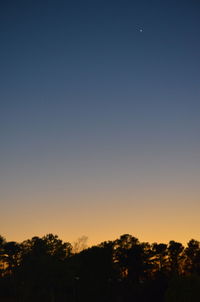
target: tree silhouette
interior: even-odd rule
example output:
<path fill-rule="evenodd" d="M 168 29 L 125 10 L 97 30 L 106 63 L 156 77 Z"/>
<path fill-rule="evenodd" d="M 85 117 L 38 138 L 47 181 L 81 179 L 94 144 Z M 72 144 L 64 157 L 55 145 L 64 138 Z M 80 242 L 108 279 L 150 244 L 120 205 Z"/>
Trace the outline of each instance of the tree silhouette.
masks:
<path fill-rule="evenodd" d="M 172 240 L 172 241 L 169 242 L 168 251 L 169 266 L 171 273 L 175 274 L 179 274 L 182 270 L 182 268 L 181 263 L 184 257 L 183 256 L 183 252 L 184 248 L 182 244 L 178 242 L 176 242 Z"/>
<path fill-rule="evenodd" d="M 185 250 L 186 259 L 185 263 L 185 267 L 186 271 L 190 272 L 191 273 L 200 275 L 200 242 L 197 241 L 193 239 L 191 239 L 188 243 L 188 244 Z"/>
<path fill-rule="evenodd" d="M 125 234 L 113 241 L 106 241 L 92 247 L 73 253 L 73 246 L 68 242 L 64 242 L 56 235 L 48 234 L 40 238 L 36 236 L 21 243 L 12 241 L 8 242 L 0 235 L 0 262 L 1 266 L 0 283 L 0 301 L 25 302 L 60 302 L 64 301 L 73 302 L 84 301 L 93 302 L 108 301 L 127 302 L 138 301 L 142 302 L 195 301 L 199 301 L 200 271 L 200 243 L 192 238 L 188 243 L 185 249 L 181 243 L 171 240 L 169 244 L 141 242 L 130 234 Z"/>
<path fill-rule="evenodd" d="M 8 242 L 4 244 L 4 261 L 6 264 L 6 271 L 7 273 L 11 273 L 12 271 L 18 267 L 20 259 L 20 255 L 21 249 L 20 245 L 18 243 L 11 241 L 13 242 Z"/>
<path fill-rule="evenodd" d="M 152 245 L 152 249 L 154 256 L 154 260 L 156 271 L 160 273 L 161 272 L 166 272 L 167 268 L 167 255 L 168 251 L 167 248 L 167 244 L 163 244 L 161 243 L 159 244 L 155 243 Z"/>
<path fill-rule="evenodd" d="M 74 253 L 78 253 L 87 248 L 87 243 L 88 237 L 86 236 L 81 236 L 83 237 L 79 237 L 73 244 L 72 251 Z"/>
<path fill-rule="evenodd" d="M 4 263 L 5 265 L 4 259 L 5 261 L 4 256 L 4 250 L 5 242 L 6 242 L 3 236 L 0 235 L 0 277 L 2 277 L 4 270 Z"/>

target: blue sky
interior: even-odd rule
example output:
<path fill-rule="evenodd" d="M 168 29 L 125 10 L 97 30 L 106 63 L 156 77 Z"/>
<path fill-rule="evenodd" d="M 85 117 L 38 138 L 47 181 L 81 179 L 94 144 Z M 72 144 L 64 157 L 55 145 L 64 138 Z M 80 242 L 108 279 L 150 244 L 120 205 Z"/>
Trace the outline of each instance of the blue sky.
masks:
<path fill-rule="evenodd" d="M 199 158 L 200 144 L 199 140 L 200 126 L 199 114 L 200 78 L 200 4 L 196 1 L 66 1 L 18 1 L 0 1 L 0 35 L 1 39 L 0 62 L 0 79 L 1 83 L 0 96 L 1 113 L 0 126 L 1 144 L 0 157 L 1 167 L 0 200 L 4 214 L 0 225 L 4 235 L 11 239 L 21 240 L 27 236 L 53 231 L 71 240 L 80 235 L 88 235 L 92 242 L 106 239 L 125 232 L 135 233 L 147 240 L 166 240 L 173 235 L 182 241 L 195 237 L 197 225 L 191 225 L 188 235 L 184 235 L 184 220 L 188 213 L 192 224 L 194 212 L 198 211 L 200 164 Z M 156 230 L 167 225 L 164 219 L 152 224 L 152 234 L 147 229 L 146 223 L 168 215 L 173 211 L 173 207 L 183 211 L 171 224 L 172 229 L 180 222 L 181 227 L 177 234 L 169 232 L 163 238 Z M 145 217 L 144 223 L 132 223 L 141 212 Z M 57 225 L 50 225 L 56 209 Z M 148 214 L 150 208 L 155 210 L 149 218 Z M 68 219 L 63 217 L 63 212 L 68 213 Z M 73 218 L 79 217 L 75 226 Z M 8 226 L 9 218 L 13 222 Z M 119 218 L 123 210 L 124 216 Z M 105 221 L 103 229 L 101 221 Z"/>

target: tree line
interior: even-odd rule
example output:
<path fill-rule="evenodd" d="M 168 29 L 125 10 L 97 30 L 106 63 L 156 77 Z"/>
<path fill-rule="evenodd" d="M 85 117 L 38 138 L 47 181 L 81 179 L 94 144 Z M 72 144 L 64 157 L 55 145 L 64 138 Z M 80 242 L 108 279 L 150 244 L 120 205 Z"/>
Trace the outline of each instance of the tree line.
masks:
<path fill-rule="evenodd" d="M 0 302 L 62 302 L 66 301 L 70 302 L 89 301 L 94 302 L 106 301 L 127 302 L 132 301 L 179 302 L 200 301 L 200 242 L 191 238 L 186 247 L 179 242 L 171 240 L 168 244 L 141 242 L 131 234 L 125 234 L 113 241 L 105 241 L 98 245 L 83 249 L 74 249 L 71 243 L 62 241 L 57 235 L 49 234 L 42 237 L 34 237 L 21 243 L 12 241 L 8 242 L 0 235 Z"/>

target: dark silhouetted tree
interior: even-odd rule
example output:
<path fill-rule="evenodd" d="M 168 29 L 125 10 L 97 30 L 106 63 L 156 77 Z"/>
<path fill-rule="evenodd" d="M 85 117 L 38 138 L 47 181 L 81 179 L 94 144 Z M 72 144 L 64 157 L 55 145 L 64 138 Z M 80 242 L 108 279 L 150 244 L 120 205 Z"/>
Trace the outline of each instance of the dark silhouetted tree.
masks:
<path fill-rule="evenodd" d="M 20 244 L 17 243 L 12 241 L 13 242 L 6 242 L 4 245 L 4 262 L 6 265 L 6 272 L 8 273 L 12 273 L 12 271 L 16 269 L 18 266 L 20 262 L 21 253 L 21 249 Z"/>
<path fill-rule="evenodd" d="M 200 242 L 193 239 L 189 241 L 185 250 L 186 259 L 185 262 L 185 271 L 191 273 L 200 275 Z"/>
<path fill-rule="evenodd" d="M 156 272 L 162 272 L 162 273 L 166 272 L 167 268 L 167 256 L 168 252 L 167 248 L 167 244 L 163 244 L 161 243 L 159 244 L 155 243 L 152 245 L 152 249 L 154 256 L 154 260 Z"/>
<path fill-rule="evenodd" d="M 183 257 L 184 259 L 183 252 L 184 248 L 182 244 L 178 242 L 176 242 L 172 240 L 172 241 L 169 242 L 168 249 L 168 254 L 169 268 L 171 273 L 173 274 L 177 274 L 181 273 L 183 266 L 182 268 Z"/>
<path fill-rule="evenodd" d="M 5 259 L 4 254 L 4 248 L 6 241 L 3 236 L 0 235 L 0 278 L 3 274 L 4 270 L 4 263 L 5 265 L 4 261 L 4 257 Z"/>

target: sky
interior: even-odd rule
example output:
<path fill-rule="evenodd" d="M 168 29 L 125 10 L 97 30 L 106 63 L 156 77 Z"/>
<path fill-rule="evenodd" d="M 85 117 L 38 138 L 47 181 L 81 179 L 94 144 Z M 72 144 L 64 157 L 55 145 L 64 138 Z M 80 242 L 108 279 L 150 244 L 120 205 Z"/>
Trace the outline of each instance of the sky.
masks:
<path fill-rule="evenodd" d="M 200 218 L 200 74 L 200 3 L 196 0 L 68 0 L 27 0 L 1 0 L 0 5 L 0 207 L 0 234 L 8 240 L 22 241 L 35 236 L 42 236 L 48 233 L 56 234 L 65 241 L 72 242 L 83 235 L 88 236 L 88 244 L 96 244 L 106 240 L 113 240 L 126 233 L 132 234 L 141 241 L 158 242 L 167 242 L 172 239 L 184 243 L 193 238 L 199 240 Z"/>

